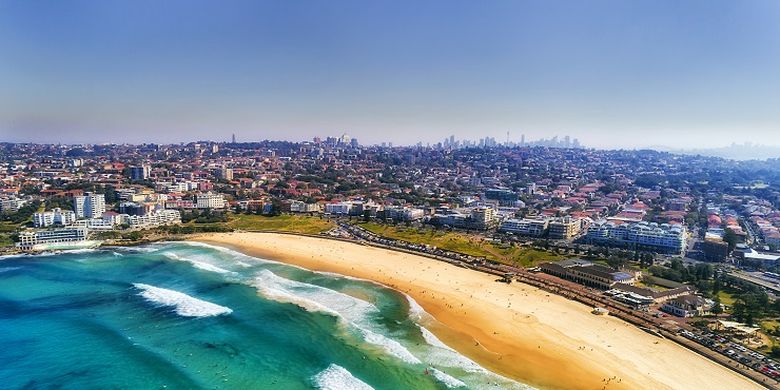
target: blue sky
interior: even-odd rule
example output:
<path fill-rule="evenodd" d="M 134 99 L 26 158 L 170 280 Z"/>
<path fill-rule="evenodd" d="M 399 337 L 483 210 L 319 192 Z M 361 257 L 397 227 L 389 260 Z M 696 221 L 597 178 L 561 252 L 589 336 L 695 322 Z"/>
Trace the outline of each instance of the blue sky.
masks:
<path fill-rule="evenodd" d="M 453 133 L 458 138 L 498 137 L 531 138 L 570 134 L 595 147 L 706 147 L 746 141 L 780 146 L 780 1 L 554 1 L 160 1 L 0 1 L 0 140 L 48 142 L 174 142 L 201 139 L 227 140 L 235 132 L 239 140 L 280 139 L 297 140 L 346 132 L 366 143 L 389 141 L 397 143 L 434 142 Z"/>

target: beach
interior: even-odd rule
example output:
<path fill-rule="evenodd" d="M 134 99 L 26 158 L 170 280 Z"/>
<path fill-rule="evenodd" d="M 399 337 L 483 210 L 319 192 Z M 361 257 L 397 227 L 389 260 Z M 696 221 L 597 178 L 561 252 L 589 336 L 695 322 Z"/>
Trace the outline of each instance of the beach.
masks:
<path fill-rule="evenodd" d="M 589 307 L 521 283 L 506 284 L 495 282 L 496 277 L 420 256 L 330 239 L 271 233 L 218 233 L 196 236 L 195 241 L 228 247 L 253 256 L 279 261 L 317 271 L 323 271 L 375 281 L 409 295 L 437 320 L 424 324 L 443 342 L 492 371 L 504 376 L 544 389 L 726 389 L 760 388 L 757 384 L 742 376 L 670 341 L 658 338 L 614 317 L 592 315 Z"/>

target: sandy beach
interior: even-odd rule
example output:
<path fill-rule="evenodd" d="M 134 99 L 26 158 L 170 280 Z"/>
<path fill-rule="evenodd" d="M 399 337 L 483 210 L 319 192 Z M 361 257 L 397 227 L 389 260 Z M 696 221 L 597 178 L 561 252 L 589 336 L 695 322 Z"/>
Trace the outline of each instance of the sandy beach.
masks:
<path fill-rule="evenodd" d="M 492 371 L 539 388 L 556 389 L 747 389 L 760 388 L 757 384 L 672 342 L 654 337 L 619 319 L 591 314 L 589 307 L 520 283 L 506 284 L 495 282 L 492 276 L 454 266 L 425 257 L 333 240 L 271 233 L 223 233 L 198 236 L 197 241 L 229 247 L 251 255 L 280 261 L 319 271 L 326 271 L 375 281 L 404 292 L 416 300 L 437 322 L 425 325 L 444 342 Z"/>

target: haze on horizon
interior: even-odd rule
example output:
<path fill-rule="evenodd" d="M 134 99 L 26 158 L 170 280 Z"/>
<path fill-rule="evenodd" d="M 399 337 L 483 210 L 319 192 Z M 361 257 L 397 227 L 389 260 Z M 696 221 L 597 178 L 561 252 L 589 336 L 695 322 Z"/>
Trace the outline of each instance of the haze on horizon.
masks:
<path fill-rule="evenodd" d="M 348 132 L 363 143 L 393 142 L 399 144 L 437 142 L 449 135 L 471 139 L 491 136 L 502 142 L 509 130 L 511 140 L 570 135 L 591 148 L 638 147 L 706 148 L 745 142 L 780 146 L 780 1 L 497 1 L 363 2 L 217 1 L 6 1 L 0 2 L 0 141 L 53 143 L 176 142 L 204 139 L 227 141 L 234 132 L 241 141 L 268 139 L 299 140 Z"/>

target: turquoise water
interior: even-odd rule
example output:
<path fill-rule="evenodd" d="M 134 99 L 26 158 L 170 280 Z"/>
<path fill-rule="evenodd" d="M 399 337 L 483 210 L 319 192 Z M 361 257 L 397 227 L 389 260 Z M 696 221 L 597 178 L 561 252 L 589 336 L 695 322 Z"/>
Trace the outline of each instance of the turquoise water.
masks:
<path fill-rule="evenodd" d="M 398 292 L 368 282 L 332 274 L 318 273 L 245 255 L 228 249 L 188 243 L 168 243 L 134 248 L 118 248 L 34 256 L 8 257 L 0 261 L 0 388 L 123 388 L 362 389 L 527 388 L 487 371 L 440 342 L 423 327 L 430 318 L 414 302 Z"/>

